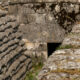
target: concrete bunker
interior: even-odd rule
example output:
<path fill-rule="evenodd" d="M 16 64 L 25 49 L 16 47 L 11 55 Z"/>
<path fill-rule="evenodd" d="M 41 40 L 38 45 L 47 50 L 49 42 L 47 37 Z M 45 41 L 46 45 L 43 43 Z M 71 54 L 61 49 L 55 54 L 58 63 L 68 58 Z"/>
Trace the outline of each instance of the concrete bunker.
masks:
<path fill-rule="evenodd" d="M 12 55 L 13 57 L 12 59 L 14 58 L 15 54 L 18 58 L 17 54 L 21 55 L 19 61 L 18 65 L 17 64 L 15 69 L 13 64 L 13 66 L 10 71 L 9 74 L 7 74 L 8 71 L 6 73 L 7 75 L 4 78 L 4 74 L 0 72 L 2 79 L 10 79 L 14 80 L 15 77 L 15 79 L 16 80 L 23 80 L 21 79 L 25 77 L 24 73 L 25 74 L 26 74 L 26 70 L 28 71 L 32 65 L 31 63 L 31 59 L 27 58 L 27 53 L 32 54 L 32 53 L 36 54 L 40 54 L 45 53 L 49 56 L 51 55 L 62 42 L 66 34 L 67 33 L 71 31 L 73 23 L 74 24 L 79 18 L 80 20 L 80 4 L 69 2 L 61 2 L 57 3 L 53 2 L 48 3 L 44 2 L 44 3 L 39 2 L 34 2 L 34 3 L 28 1 L 33 1 L 31 0 L 24 0 L 19 0 L 19 3 L 18 0 L 10 0 L 11 2 L 8 6 L 4 6 L 5 10 L 7 8 L 9 15 L 11 14 L 11 16 L 14 15 L 17 19 L 16 21 L 20 23 L 18 32 L 19 31 L 23 33 L 23 39 L 26 39 L 26 42 L 30 44 L 28 48 L 26 53 L 23 54 L 23 53 L 19 51 L 20 52 L 13 52 L 16 53 Z M 15 50 L 12 48 L 15 48 L 17 46 L 21 47 L 21 49 L 20 48 L 18 49 L 23 51 L 26 49 L 23 50 L 23 47 L 24 44 L 21 44 L 21 43 L 18 45 L 16 43 L 16 40 L 15 43 L 16 45 L 12 46 L 11 50 Z M 17 34 L 16 32 L 14 37 L 13 35 L 8 42 L 12 41 L 11 44 L 14 42 L 13 39 L 13 37 L 16 38 Z M 2 65 L 1 69 L 5 74 L 4 64 L 0 64 Z M 24 71 L 22 72 L 18 72 L 20 73 L 18 77 L 16 77 L 19 74 L 15 75 L 16 74 L 14 73 L 18 71 Z M 6 26 L 4 27 L 1 27 L 5 30 L 4 28 L 8 29 L 7 34 L 11 30 L 5 27 L 8 27 Z M 35 43 L 45 45 L 40 47 L 37 44 L 35 48 Z M 16 24 L 14 27 L 12 23 L 11 25 L 13 26 L 13 30 L 17 30 L 16 29 Z M 10 57 L 9 56 L 10 62 L 7 64 L 11 64 L 9 63 L 12 62 L 12 61 Z M 6 53 L 1 52 L 3 53 L 1 55 L 5 54 L 8 55 L 7 51 Z M 14 34 L 14 31 L 9 33 Z M 22 70 L 19 66 L 20 65 L 22 66 Z M 10 21 L 15 23 L 15 21 L 11 21 L 10 19 Z M 17 38 L 20 40 L 21 40 L 18 36 Z M 16 60 L 14 60 L 14 63 L 16 63 Z M 19 67 L 18 70 L 17 68 L 16 70 L 17 66 Z M 6 22 L 6 17 L 4 19 Z M 24 63 L 24 66 L 23 64 L 21 65 L 21 63 Z M 3 47 L 5 46 L 2 43 Z M 2 40 L 3 38 L 4 36 L 2 36 Z M 8 62 L 6 61 L 5 63 L 5 64 Z M 6 67 L 6 69 L 8 68 L 10 67 Z M 69 8 L 69 9 L 66 8 L 70 7 Z M 6 60 L 5 58 L 4 56 L 5 61 Z M 71 12 L 68 11 L 70 10 Z M 5 35 L 6 35 L 6 33 L 4 34 Z M 45 48 L 47 47 L 48 49 Z M 25 68 L 27 67 L 28 69 Z M 48 51 L 48 55 L 47 53 Z M 17 2 L 14 2 L 15 1 Z M 23 2 L 20 2 L 21 1 Z M 28 62 L 30 63 L 27 63 Z M 28 65 L 25 65 L 26 64 Z"/>
<path fill-rule="evenodd" d="M 63 1 L 58 3 L 54 2 L 49 2 L 51 3 L 47 2 L 43 1 L 44 2 L 36 2 L 38 3 L 34 2 L 35 3 L 29 2 L 31 3 L 27 2 L 24 2 L 26 3 L 22 2 L 16 3 L 10 2 L 9 9 L 9 13 L 14 15 L 16 16 L 18 21 L 21 25 L 20 25 L 19 29 L 23 34 L 23 38 L 27 40 L 28 40 L 28 44 L 29 42 L 34 44 L 35 43 L 40 43 L 44 45 L 45 42 L 47 45 L 47 49 L 45 51 L 49 52 L 47 54 L 48 56 L 52 54 L 53 50 L 54 52 L 55 50 L 62 42 L 65 37 L 66 34 L 67 36 L 67 33 L 71 32 L 73 25 L 78 21 L 79 21 L 80 17 L 79 19 L 80 13 L 80 4 L 76 3 L 69 2 L 65 2 Z M 43 48 L 40 50 L 44 51 Z M 50 46 L 53 45 L 52 47 Z"/>

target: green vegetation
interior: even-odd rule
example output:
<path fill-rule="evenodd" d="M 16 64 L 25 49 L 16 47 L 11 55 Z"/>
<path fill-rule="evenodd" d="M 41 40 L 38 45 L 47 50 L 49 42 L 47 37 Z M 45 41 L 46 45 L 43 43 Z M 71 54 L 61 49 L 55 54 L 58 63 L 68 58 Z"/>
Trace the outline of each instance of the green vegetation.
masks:
<path fill-rule="evenodd" d="M 33 65 L 33 70 L 29 72 L 26 76 L 25 80 L 37 80 L 36 76 L 37 76 L 43 65 L 44 64 L 39 64 L 34 66 Z"/>
<path fill-rule="evenodd" d="M 67 45 L 63 46 L 64 45 L 60 46 L 55 50 L 66 49 L 75 48 L 71 45 Z"/>
<path fill-rule="evenodd" d="M 42 69 L 43 65 L 43 57 L 39 57 L 35 58 L 35 56 L 32 57 L 32 61 L 33 67 L 32 65 L 32 70 L 28 72 L 28 74 L 26 76 L 25 80 L 37 80 L 36 76 L 37 76 L 40 70 Z"/>

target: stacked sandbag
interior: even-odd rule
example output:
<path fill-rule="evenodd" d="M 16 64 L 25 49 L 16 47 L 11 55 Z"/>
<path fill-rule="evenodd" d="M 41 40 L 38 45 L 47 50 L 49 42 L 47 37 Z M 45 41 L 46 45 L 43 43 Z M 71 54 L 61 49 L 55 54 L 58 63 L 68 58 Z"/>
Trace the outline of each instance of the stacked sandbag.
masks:
<path fill-rule="evenodd" d="M 0 80 L 23 80 L 25 78 L 26 72 L 30 69 L 32 64 L 31 65 L 31 60 L 29 56 L 26 55 L 25 57 L 24 53 L 26 50 L 24 46 L 24 44 L 22 40 L 22 35 L 18 30 L 19 24 L 16 20 L 14 16 L 10 16 L 6 14 L 8 12 L 1 10 L 0 11 Z"/>

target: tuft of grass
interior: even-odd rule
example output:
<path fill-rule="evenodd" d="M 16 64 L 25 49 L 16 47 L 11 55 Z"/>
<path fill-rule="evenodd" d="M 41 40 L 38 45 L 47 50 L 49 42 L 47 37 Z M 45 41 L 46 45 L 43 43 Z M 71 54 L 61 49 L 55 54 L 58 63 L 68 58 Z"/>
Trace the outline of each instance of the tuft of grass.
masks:
<path fill-rule="evenodd" d="M 63 46 L 64 45 L 60 46 L 55 50 L 66 49 L 75 48 L 71 45 L 65 45 Z"/>
<path fill-rule="evenodd" d="M 33 80 L 35 78 L 33 74 L 32 73 L 31 71 L 29 74 L 28 73 L 25 80 Z"/>
<path fill-rule="evenodd" d="M 32 65 L 32 70 L 27 73 L 25 80 L 37 80 L 36 76 L 37 76 L 40 70 L 42 69 L 43 65 L 43 57 L 42 56 L 35 58 L 35 56 L 32 56 L 32 63 L 33 67 Z"/>
<path fill-rule="evenodd" d="M 37 76 L 40 70 L 42 69 L 43 65 L 44 64 L 39 64 L 34 66 L 33 65 L 33 70 L 29 72 L 26 76 L 25 80 L 37 80 L 36 76 Z"/>

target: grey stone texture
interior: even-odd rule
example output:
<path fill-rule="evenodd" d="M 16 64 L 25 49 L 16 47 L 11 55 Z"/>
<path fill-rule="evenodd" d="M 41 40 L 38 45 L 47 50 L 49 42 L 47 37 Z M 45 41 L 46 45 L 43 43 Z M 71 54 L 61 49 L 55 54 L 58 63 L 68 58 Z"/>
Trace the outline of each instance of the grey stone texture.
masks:
<path fill-rule="evenodd" d="M 80 47 L 80 24 L 78 23 L 76 23 L 73 28 L 73 29 L 69 35 L 63 40 L 63 45 L 62 43 L 63 46 L 66 45 L 64 46 L 69 45 L 74 46 L 76 48 Z M 76 24 L 77 24 L 77 25 L 76 26 Z"/>

